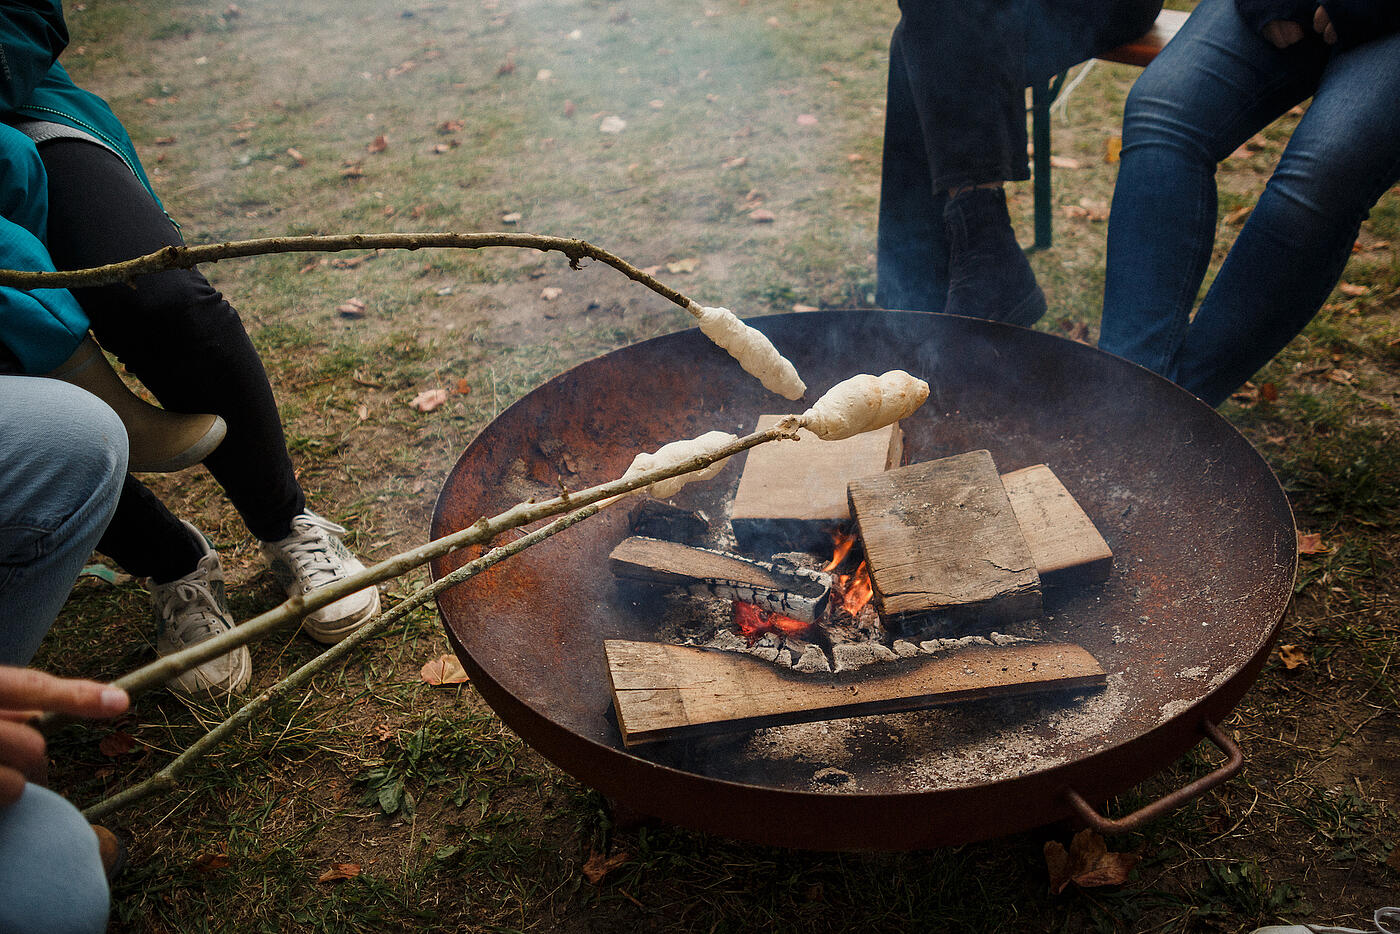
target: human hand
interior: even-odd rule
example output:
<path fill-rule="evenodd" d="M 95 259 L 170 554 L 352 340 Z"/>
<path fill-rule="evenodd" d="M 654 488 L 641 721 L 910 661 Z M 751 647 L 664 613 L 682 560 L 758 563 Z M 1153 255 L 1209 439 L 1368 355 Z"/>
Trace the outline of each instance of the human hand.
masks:
<path fill-rule="evenodd" d="M 26 722 L 38 713 L 51 711 L 89 718 L 105 718 L 118 715 L 127 709 L 130 701 L 126 692 L 113 686 L 88 680 L 59 678 L 33 669 L 0 666 L 0 806 L 10 805 L 20 797 L 26 781 L 44 779 L 47 766 L 46 746 L 43 736 Z"/>
<path fill-rule="evenodd" d="M 1265 38 L 1277 48 L 1284 49 L 1303 39 L 1304 35 L 1303 27 L 1299 23 L 1289 20 L 1274 20 L 1265 25 L 1262 31 Z M 1318 7 L 1319 13 L 1322 7 Z"/>
<path fill-rule="evenodd" d="M 1313 19 L 1313 27 L 1316 32 L 1321 35 L 1324 41 L 1329 44 L 1335 44 L 1338 40 L 1337 32 L 1330 19 L 1329 15 L 1324 7 L 1318 6 L 1315 11 Z"/>

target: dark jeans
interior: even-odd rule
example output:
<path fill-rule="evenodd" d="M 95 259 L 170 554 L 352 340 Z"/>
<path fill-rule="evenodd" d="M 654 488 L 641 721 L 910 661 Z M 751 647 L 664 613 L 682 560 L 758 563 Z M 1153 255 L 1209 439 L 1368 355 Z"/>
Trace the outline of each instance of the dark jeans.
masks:
<path fill-rule="evenodd" d="M 877 305 L 887 308 L 940 311 L 947 294 L 948 243 L 942 219 L 948 188 L 1028 178 L 1025 88 L 1146 32 L 1161 8 L 1161 0 L 900 0 L 901 18 L 892 35 L 879 217 Z"/>
<path fill-rule="evenodd" d="M 287 453 L 279 415 L 264 368 L 234 308 L 196 270 L 174 270 L 136 277 L 131 283 L 73 290 L 90 319 L 93 334 L 168 410 L 219 414 L 227 422 L 227 437 L 205 463 L 256 538 L 273 541 L 288 534 L 290 519 L 304 509 L 304 497 Z M 62 139 L 38 147 L 49 179 L 48 247 L 58 270 L 87 268 L 141 256 L 182 241 L 177 229 L 125 163 L 109 150 L 87 141 Z M 128 475 L 114 518 L 97 548 L 134 575 L 168 580 L 193 570 L 198 557 L 183 526 L 147 487 Z"/>
<path fill-rule="evenodd" d="M 1400 32 L 1336 52 L 1313 35 L 1281 51 L 1246 27 L 1231 0 L 1202 0 L 1179 33 L 1136 82 L 1125 107 L 1122 158 L 1110 217 L 1104 311 L 1099 346 L 1165 375 L 1209 403 L 1217 406 L 1283 348 L 1314 316 L 1341 276 L 1360 226 L 1372 206 L 1400 177 Z M 1194 316 L 1189 319 L 1214 249 L 1217 218 L 1216 166 L 1242 143 L 1310 95 L 1313 99 Z"/>

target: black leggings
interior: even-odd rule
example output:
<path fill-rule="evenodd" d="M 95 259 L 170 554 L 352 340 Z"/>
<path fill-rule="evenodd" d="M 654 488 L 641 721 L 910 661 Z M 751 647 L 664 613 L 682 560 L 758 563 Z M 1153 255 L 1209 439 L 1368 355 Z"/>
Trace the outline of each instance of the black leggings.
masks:
<path fill-rule="evenodd" d="M 197 270 L 174 270 L 136 277 L 131 283 L 72 290 L 90 319 L 93 334 L 168 410 L 222 415 L 229 429 L 224 442 L 204 462 L 256 538 L 275 541 L 290 532 L 290 521 L 306 503 L 287 452 L 279 415 L 265 371 L 235 309 Z M 183 242 L 177 229 L 125 162 L 106 148 L 84 140 L 59 139 L 38 147 L 49 181 L 48 247 L 59 270 L 86 268 L 129 259 Z M 147 487 L 128 475 L 116 514 L 97 548 L 133 575 L 169 581 L 193 570 L 199 552 L 180 523 Z"/>

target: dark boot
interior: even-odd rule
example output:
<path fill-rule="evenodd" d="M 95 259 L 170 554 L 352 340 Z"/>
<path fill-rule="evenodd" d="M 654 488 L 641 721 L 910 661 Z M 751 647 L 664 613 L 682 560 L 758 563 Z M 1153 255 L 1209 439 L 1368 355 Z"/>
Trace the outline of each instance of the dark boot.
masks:
<path fill-rule="evenodd" d="M 1027 259 L 1016 239 L 1007 210 L 1004 192 L 999 188 L 972 188 L 949 200 L 943 214 L 950 247 L 947 313 L 1006 322 L 1030 327 L 1046 312 L 1046 301 Z"/>

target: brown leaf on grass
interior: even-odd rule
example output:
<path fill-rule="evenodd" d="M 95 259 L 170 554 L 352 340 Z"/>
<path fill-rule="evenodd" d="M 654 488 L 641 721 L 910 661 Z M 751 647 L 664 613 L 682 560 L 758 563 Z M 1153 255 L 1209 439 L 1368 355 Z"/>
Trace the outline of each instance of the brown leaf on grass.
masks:
<path fill-rule="evenodd" d="M 465 127 L 464 121 L 456 119 L 452 119 L 439 123 L 436 127 L 436 132 L 440 135 L 450 135 L 454 133 L 462 131 Z"/>
<path fill-rule="evenodd" d="M 156 146 L 166 146 L 173 145 L 176 141 L 176 137 L 172 136 L 163 136 L 153 139 Z"/>
<path fill-rule="evenodd" d="M 384 152 L 388 147 L 387 138 L 381 134 L 375 137 L 367 147 L 367 151 L 372 154 Z"/>
<path fill-rule="evenodd" d="M 287 148 L 286 153 L 299 168 L 307 164 L 307 159 L 300 151 L 295 148 Z"/>
<path fill-rule="evenodd" d="M 216 853 L 201 853 L 193 861 L 193 868 L 197 871 L 203 873 L 212 873 L 228 867 L 230 861 L 226 851 Z"/>
<path fill-rule="evenodd" d="M 457 684 L 469 682 L 469 677 L 463 668 L 458 658 L 452 654 L 445 654 L 426 663 L 420 671 L 420 677 L 423 682 L 432 685 Z"/>
<path fill-rule="evenodd" d="M 819 311 L 819 307 L 801 303 L 793 304 L 791 311 L 795 313 L 807 313 Z"/>
<path fill-rule="evenodd" d="M 1353 385 L 1356 381 L 1354 374 L 1347 370 L 1339 368 L 1333 368 L 1327 372 L 1326 376 L 1329 381 L 1342 385 Z"/>
<path fill-rule="evenodd" d="M 592 885 L 598 885 L 607 874 L 629 861 L 630 855 L 623 850 L 606 857 L 601 853 L 594 851 L 590 855 L 582 868 L 583 875 Z"/>
<path fill-rule="evenodd" d="M 116 757 L 130 753 L 137 745 L 135 738 L 123 731 L 114 731 L 101 739 L 98 745 L 99 751 L 104 755 L 110 757 Z"/>
<path fill-rule="evenodd" d="M 508 58 L 504 63 L 499 66 L 496 73 L 498 77 L 510 75 L 514 73 L 516 69 L 516 65 L 512 58 Z"/>
<path fill-rule="evenodd" d="M 1081 163 L 1077 160 L 1072 158 L 1052 155 L 1050 158 L 1050 165 L 1054 168 L 1071 170 L 1081 168 Z"/>
<path fill-rule="evenodd" d="M 465 378 L 458 378 L 456 385 L 456 393 L 460 395 L 470 394 L 471 390 L 471 386 L 469 380 Z"/>
<path fill-rule="evenodd" d="M 738 156 L 725 160 L 722 164 L 722 168 L 727 170 L 741 167 L 747 164 L 747 158 L 743 156 Z"/>
<path fill-rule="evenodd" d="M 1287 670 L 1293 670 L 1307 665 L 1308 661 L 1305 649 L 1293 644 L 1285 644 L 1278 647 L 1278 656 L 1281 662 Z"/>
<path fill-rule="evenodd" d="M 425 390 L 416 395 L 409 405 L 421 412 L 430 412 L 448 401 L 448 394 L 446 390 L 438 388 Z"/>
<path fill-rule="evenodd" d="M 847 153 L 846 158 L 847 162 L 855 163 L 864 161 L 864 156 L 859 153 Z"/>
<path fill-rule="evenodd" d="M 797 116 L 796 121 L 799 126 L 811 127 L 819 124 L 819 120 L 817 116 L 803 113 Z"/>
<path fill-rule="evenodd" d="M 1258 386 L 1258 395 L 1260 400 L 1270 402 L 1276 402 L 1279 396 L 1279 391 L 1277 385 L 1271 382 L 1266 382 Z"/>
<path fill-rule="evenodd" d="M 341 177 L 348 179 L 356 179 L 364 177 L 363 169 L 359 164 L 353 163 L 344 165 L 341 171 Z"/>
<path fill-rule="evenodd" d="M 1226 225 L 1235 226 L 1242 224 L 1247 217 L 1252 213 L 1253 205 L 1236 208 L 1227 213 L 1223 220 Z"/>
<path fill-rule="evenodd" d="M 540 298 L 545 301 L 553 301 L 559 298 L 564 293 L 560 287 L 546 287 L 541 290 Z"/>
<path fill-rule="evenodd" d="M 1297 531 L 1297 546 L 1299 555 L 1315 555 L 1331 553 L 1332 548 L 1323 541 L 1321 533 L 1312 532 L 1308 533 Z"/>
<path fill-rule="evenodd" d="M 750 212 L 748 216 L 750 220 L 756 223 L 771 223 L 776 220 L 776 216 L 771 210 L 760 208 Z"/>
<path fill-rule="evenodd" d="M 1112 135 L 1106 140 L 1104 162 L 1110 164 L 1116 163 L 1120 161 L 1122 146 L 1122 138 L 1118 135 Z"/>
<path fill-rule="evenodd" d="M 1343 282 L 1339 284 L 1337 288 L 1341 293 L 1350 297 L 1360 297 L 1369 294 L 1371 289 L 1367 286 Z"/>
<path fill-rule="evenodd" d="M 323 884 L 357 877 L 361 871 L 360 865 L 356 863 L 335 863 L 318 877 L 317 882 Z"/>
<path fill-rule="evenodd" d="M 1058 895 L 1072 882 L 1082 888 L 1121 885 L 1126 882 L 1130 871 L 1140 859 L 1139 855 L 1109 852 L 1101 835 L 1086 828 L 1075 835 L 1067 851 L 1058 841 L 1048 841 L 1044 846 L 1044 853 L 1049 874 L 1051 892 Z"/>
<path fill-rule="evenodd" d="M 430 150 L 433 154 L 438 155 L 445 154 L 460 146 L 460 141 L 455 138 L 446 143 L 435 144 Z"/>
<path fill-rule="evenodd" d="M 571 100 L 566 100 L 563 107 L 563 115 L 567 118 L 572 118 L 576 112 L 576 104 Z"/>

